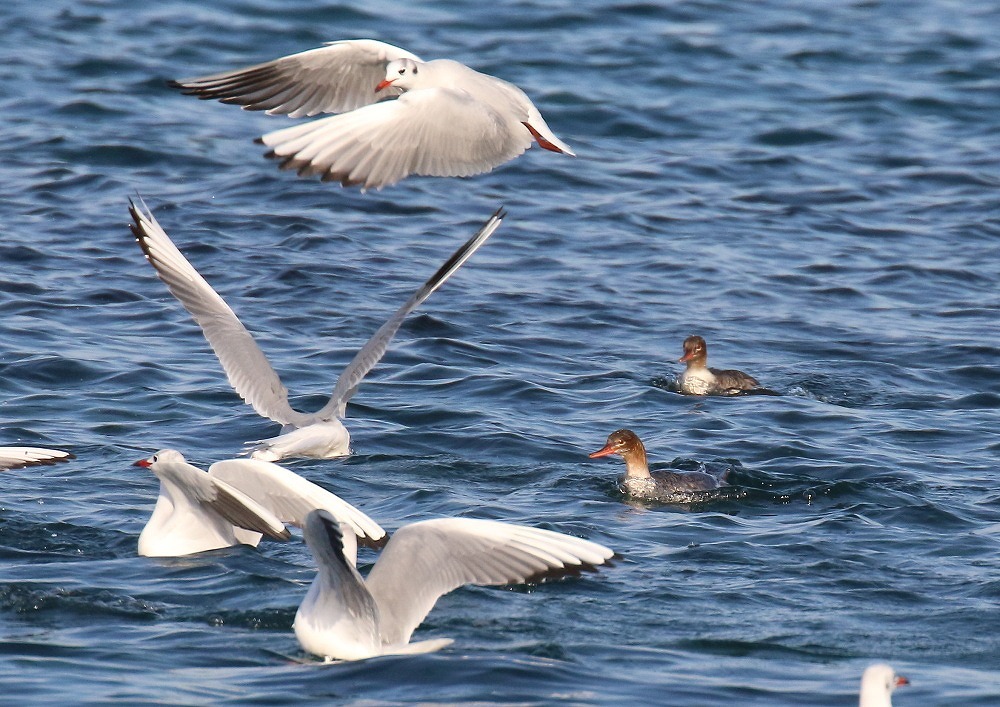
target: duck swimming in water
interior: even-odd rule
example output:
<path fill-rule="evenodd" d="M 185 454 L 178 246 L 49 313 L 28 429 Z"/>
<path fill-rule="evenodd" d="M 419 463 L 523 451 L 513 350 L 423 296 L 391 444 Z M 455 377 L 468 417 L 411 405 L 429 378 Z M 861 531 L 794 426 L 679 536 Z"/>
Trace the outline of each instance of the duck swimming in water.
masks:
<path fill-rule="evenodd" d="M 728 485 L 725 480 L 728 473 L 728 468 L 717 475 L 703 471 L 658 471 L 651 473 L 648 468 L 646 451 L 642 442 L 635 433 L 627 429 L 621 429 L 609 435 L 605 446 L 589 455 L 590 459 L 616 454 L 620 455 L 626 463 L 626 474 L 619 479 L 619 485 L 623 492 L 631 496 L 652 500 L 669 500 L 680 495 L 715 490 Z"/>
<path fill-rule="evenodd" d="M 691 395 L 737 395 L 744 391 L 759 389 L 760 385 L 756 379 L 746 373 L 736 370 L 721 370 L 707 367 L 707 344 L 701 336 L 694 335 L 687 338 L 683 343 L 684 354 L 677 362 L 686 363 L 686 369 L 677 377 L 677 387 L 680 392 Z"/>

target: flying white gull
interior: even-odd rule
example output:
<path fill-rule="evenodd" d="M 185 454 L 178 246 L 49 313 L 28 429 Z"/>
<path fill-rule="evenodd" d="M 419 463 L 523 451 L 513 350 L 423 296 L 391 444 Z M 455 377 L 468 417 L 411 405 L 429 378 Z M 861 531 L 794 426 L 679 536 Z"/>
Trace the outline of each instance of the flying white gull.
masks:
<path fill-rule="evenodd" d="M 73 454 L 63 451 L 32 447 L 0 447 L 0 471 L 16 469 L 30 466 L 49 465 L 75 458 Z"/>
<path fill-rule="evenodd" d="M 134 465 L 150 469 L 160 479 L 160 491 L 153 513 L 139 537 L 138 554 L 145 556 L 180 556 L 242 544 L 256 546 L 264 535 L 281 542 L 291 537 L 284 523 L 302 526 L 311 511 L 320 507 L 344 524 L 349 530 L 345 553 L 350 562 L 356 562 L 357 542 L 376 548 L 385 544 L 386 532 L 369 517 L 337 496 L 284 468 L 269 462 L 242 459 L 216 462 L 206 472 L 188 463 L 179 451 L 160 450 L 150 458 L 137 461 Z"/>
<path fill-rule="evenodd" d="M 261 415 L 285 426 L 279 436 L 254 443 L 253 458 L 274 461 L 289 457 L 331 458 L 350 453 L 350 435 L 340 420 L 345 416 L 346 405 L 368 372 L 379 362 L 404 319 L 436 290 L 484 243 L 500 224 L 505 214 L 499 209 L 474 236 L 457 250 L 371 338 L 342 372 L 326 405 L 318 411 L 310 413 L 296 411 L 289 404 L 288 391 L 251 335 L 232 310 L 176 248 L 151 213 L 130 201 L 130 212 L 134 221 L 130 226 L 142 251 L 161 279 L 202 328 L 202 332 L 217 356 L 234 390 Z"/>
<path fill-rule="evenodd" d="M 396 530 L 365 580 L 361 577 L 344 546 L 344 526 L 322 509 L 308 515 L 302 534 L 318 565 L 318 572 L 295 616 L 294 631 L 301 645 L 308 652 L 328 659 L 355 660 L 386 654 L 433 652 L 453 642 L 447 638 L 409 643 L 412 634 L 433 607 L 439 597 L 465 584 L 498 585 L 539 581 L 595 569 L 612 558 L 613 552 L 602 545 L 560 533 L 495 521 L 460 518 L 444 518 L 413 523 Z"/>
<path fill-rule="evenodd" d="M 283 169 L 296 169 L 301 176 L 321 175 L 323 180 L 380 189 L 413 174 L 429 176 L 468 176 L 489 171 L 523 153 L 534 141 L 547 150 L 571 155 L 575 153 L 550 130 L 536 107 L 519 87 L 446 58 L 425 62 L 404 49 L 369 38 L 331 42 L 321 47 L 233 71 L 170 82 L 171 86 L 203 99 L 212 99 L 296 118 L 324 113 L 341 114 L 269 133 L 259 140 L 272 149 L 268 156 L 281 159 Z"/>

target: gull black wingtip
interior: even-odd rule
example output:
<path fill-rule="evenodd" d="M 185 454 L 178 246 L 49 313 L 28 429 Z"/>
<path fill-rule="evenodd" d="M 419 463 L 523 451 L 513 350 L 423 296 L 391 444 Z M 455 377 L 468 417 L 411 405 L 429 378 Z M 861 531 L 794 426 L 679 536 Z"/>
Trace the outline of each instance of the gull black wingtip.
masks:
<path fill-rule="evenodd" d="M 71 453 L 65 452 L 60 456 L 34 460 L 27 460 L 16 465 L 11 468 L 15 469 L 44 466 L 51 466 L 67 462 L 77 457 Z"/>
<path fill-rule="evenodd" d="M 132 219 L 132 222 L 128 224 L 131 232 L 136 241 L 141 241 L 141 233 L 139 224 L 141 220 L 141 217 L 135 202 L 130 196 L 129 198 L 129 213 Z"/>
<path fill-rule="evenodd" d="M 34 464 L 36 465 L 45 466 L 50 466 L 66 462 L 77 458 L 73 453 L 66 453 L 61 456 L 49 458 L 49 459 L 40 460 Z"/>
<path fill-rule="evenodd" d="M 536 572 L 524 578 L 524 580 L 512 584 L 537 585 L 561 581 L 567 579 L 573 579 L 595 574 L 606 568 L 614 566 L 613 557 L 601 563 L 591 563 L 585 562 L 566 564 L 560 567 L 554 567 Z"/>
<path fill-rule="evenodd" d="M 128 199 L 129 203 L 129 209 L 130 213 L 137 221 L 144 216 L 143 211 L 151 215 L 151 211 L 150 210 L 140 193 L 136 192 L 134 198 L 130 196 Z"/>
<path fill-rule="evenodd" d="M 144 219 L 144 215 L 133 198 L 129 196 L 129 213 L 133 221 L 129 225 L 130 230 L 137 241 L 141 243 L 144 232 L 141 225 Z M 140 196 L 135 195 L 141 205 L 145 208 L 145 204 Z"/>
<path fill-rule="evenodd" d="M 327 510 L 318 509 L 311 512 L 310 515 L 315 514 L 325 532 L 327 540 L 331 548 L 334 552 L 334 557 L 346 567 L 352 567 L 344 553 L 344 544 L 343 531 L 339 521 L 331 514 Z"/>
<path fill-rule="evenodd" d="M 193 84 L 194 79 L 184 79 L 178 80 L 170 79 L 165 82 L 169 88 L 180 91 L 184 95 L 194 96 L 200 100 L 208 100 L 214 97 L 210 94 L 206 94 L 205 89 Z"/>
<path fill-rule="evenodd" d="M 144 214 L 139 207 L 131 197 L 129 199 L 129 212 L 134 222 L 129 224 L 129 228 L 135 240 L 146 259 L 152 262 L 152 256 L 148 239 L 149 235 L 143 224 L 146 221 L 153 218 L 152 215 L 141 196 L 137 194 L 136 197 L 146 213 Z"/>
<path fill-rule="evenodd" d="M 386 546 L 390 539 L 390 535 L 387 531 L 384 535 L 377 539 L 374 539 L 369 536 L 362 538 L 359 537 L 357 541 L 359 546 L 369 548 L 375 550 L 380 550 Z"/>

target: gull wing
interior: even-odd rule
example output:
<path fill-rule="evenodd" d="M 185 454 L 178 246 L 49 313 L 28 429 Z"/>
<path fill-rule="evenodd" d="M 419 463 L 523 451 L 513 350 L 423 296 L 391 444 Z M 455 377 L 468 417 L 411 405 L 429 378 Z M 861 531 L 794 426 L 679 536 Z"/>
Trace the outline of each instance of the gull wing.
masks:
<path fill-rule="evenodd" d="M 520 155 L 530 147 L 533 139 L 529 131 L 463 90 L 443 88 L 407 91 L 399 99 L 368 106 L 341 115 L 328 117 L 265 134 L 259 141 L 272 149 L 266 156 L 282 160 L 281 168 L 297 170 L 300 176 L 320 175 L 324 181 L 340 181 L 344 186 L 359 185 L 364 189 L 386 187 L 412 174 L 428 176 L 469 176 L 486 172 Z"/>
<path fill-rule="evenodd" d="M 287 469 L 271 462 L 248 459 L 234 459 L 213 463 L 208 472 L 211 477 L 224 481 L 255 500 L 283 521 L 301 527 L 312 510 L 324 509 L 339 522 L 344 523 L 352 528 L 361 544 L 371 547 L 381 547 L 387 540 L 385 531 L 373 520 L 361 511 L 334 494 Z"/>
<path fill-rule="evenodd" d="M 203 100 L 217 99 L 224 103 L 239 105 L 248 110 L 266 110 L 268 114 L 286 114 L 293 118 L 311 116 L 321 113 L 344 113 L 378 101 L 399 96 L 403 90 L 390 87 L 376 93 L 375 88 L 385 76 L 387 64 L 393 60 L 407 58 L 420 61 L 418 57 L 403 49 L 377 40 L 361 39 L 332 42 L 322 47 L 287 56 L 271 61 L 227 72 L 169 82 L 170 86 Z"/>
<path fill-rule="evenodd" d="M 614 555 L 610 548 L 565 534 L 495 521 L 461 518 L 444 518 L 414 523 L 396 531 L 367 577 L 366 584 L 380 611 L 382 639 L 386 645 L 406 643 L 440 597 L 465 584 L 496 585 L 532 582 L 592 570 L 608 561 Z"/>
<path fill-rule="evenodd" d="M 490 218 L 479 231 L 456 251 L 392 316 L 371 338 L 356 355 L 340 375 L 329 401 L 315 416 L 321 418 L 327 418 L 333 415 L 344 417 L 346 404 L 357 390 L 364 377 L 374 368 L 384 355 L 391 341 L 406 317 L 431 295 L 437 289 L 486 241 L 499 226 L 506 214 L 501 207 Z"/>
<path fill-rule="evenodd" d="M 185 461 L 161 461 L 156 464 L 156 475 L 172 483 L 193 501 L 212 510 L 234 526 L 263 534 L 275 540 L 285 541 L 292 537 L 282 522 L 274 514 L 238 489 L 223 481 L 212 477 L 197 467 Z"/>
<path fill-rule="evenodd" d="M 32 447 L 0 447 L 0 471 L 16 469 L 30 466 L 49 465 L 75 458 L 73 454 L 63 451 Z"/>
<path fill-rule="evenodd" d="M 146 258 L 169 289 L 200 326 L 204 335 L 220 362 L 234 390 L 261 415 L 282 424 L 303 425 L 313 421 L 316 417 L 293 410 L 288 401 L 288 392 L 261 349 L 233 311 L 178 250 L 143 203 L 142 208 L 130 200 L 129 210 L 134 222 L 129 226 Z"/>

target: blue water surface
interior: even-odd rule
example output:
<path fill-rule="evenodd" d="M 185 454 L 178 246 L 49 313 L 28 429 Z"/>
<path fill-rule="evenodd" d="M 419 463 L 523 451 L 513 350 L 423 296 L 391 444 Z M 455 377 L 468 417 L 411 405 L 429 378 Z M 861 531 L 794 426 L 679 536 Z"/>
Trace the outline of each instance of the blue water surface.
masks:
<path fill-rule="evenodd" d="M 4 473 L 0 487 L 0 701 L 37 704 L 486 704 L 845 705 L 855 703 L 859 675 L 873 661 L 888 661 L 913 682 L 895 694 L 896 705 L 996 705 L 1000 700 L 1000 8 L 990 0 L 596 2 L 426 2 L 11 0 L 0 5 L 0 185 L 0 442 L 73 450 L 73 463 Z M 144 261 L 128 230 L 127 199 L 137 195 L 254 333 L 304 410 L 322 405 L 343 365 L 395 308 L 501 204 L 510 215 L 491 241 L 415 314 L 347 409 L 356 454 L 344 460 L 291 462 L 290 467 L 365 510 L 388 529 L 441 514 L 502 519 L 588 537 L 620 553 L 616 566 L 584 578 L 514 589 L 467 587 L 443 598 L 414 638 L 455 638 L 442 653 L 321 666 L 300 651 L 290 625 L 315 568 L 300 540 L 163 560 L 136 557 L 136 540 L 156 500 L 157 479 L 130 463 L 168 446 L 204 466 L 278 430 L 238 400 L 197 328 Z M 489 174 L 467 179 L 416 178 L 367 194 L 279 171 L 251 140 L 290 121 L 180 95 L 165 80 L 236 68 L 352 36 L 378 38 L 428 58 L 449 57 L 521 85 L 578 158 L 534 150 Z M 616 490 L 621 461 L 587 459 L 620 426 L 642 435 L 654 467 L 729 464 L 736 492 L 692 506 L 629 505 Z M 686 335 L 707 338 L 713 365 L 747 370 L 781 395 L 699 399 L 668 391 Z"/>

